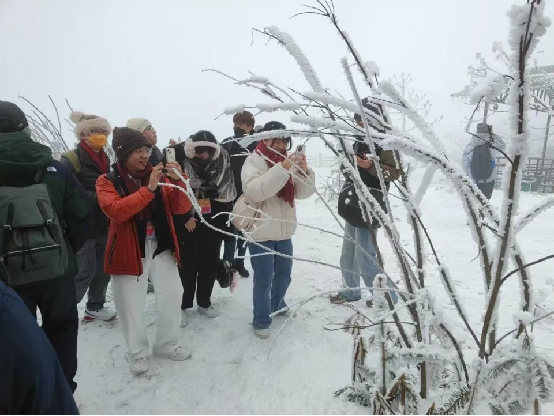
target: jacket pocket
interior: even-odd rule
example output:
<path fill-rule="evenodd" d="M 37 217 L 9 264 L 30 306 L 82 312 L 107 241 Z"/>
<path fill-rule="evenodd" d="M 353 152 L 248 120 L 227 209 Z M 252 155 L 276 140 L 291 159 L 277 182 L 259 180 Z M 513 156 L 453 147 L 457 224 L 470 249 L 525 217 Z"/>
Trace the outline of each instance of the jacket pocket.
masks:
<path fill-rule="evenodd" d="M 115 233 L 112 240 L 110 248 L 109 257 L 109 261 L 110 267 L 112 264 L 113 256 L 115 249 L 116 242 L 118 234 L 116 233 Z"/>

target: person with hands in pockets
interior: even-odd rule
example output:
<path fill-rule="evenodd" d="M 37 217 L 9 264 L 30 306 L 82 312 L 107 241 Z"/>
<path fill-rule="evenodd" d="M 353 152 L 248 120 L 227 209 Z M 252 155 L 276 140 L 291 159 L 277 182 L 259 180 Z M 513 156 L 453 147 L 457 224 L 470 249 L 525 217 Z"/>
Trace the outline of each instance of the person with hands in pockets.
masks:
<path fill-rule="evenodd" d="M 144 373 L 149 369 L 148 358 L 149 351 L 148 339 L 143 317 L 143 311 L 146 297 L 149 271 L 156 288 L 157 317 L 156 322 L 157 332 L 153 350 L 153 355 L 179 361 L 189 359 L 192 353 L 187 349 L 178 345 L 182 289 L 177 268 L 180 263 L 180 255 L 173 215 L 189 213 L 192 204 L 185 194 L 176 188 L 159 184 L 172 184 L 185 188 L 185 184 L 174 171 L 181 172 L 181 167 L 176 163 L 159 164 L 153 168 L 149 161 L 152 144 L 143 134 L 133 129 L 116 127 L 113 131 L 113 147 L 117 160 L 112 172 L 99 178 L 96 185 L 99 205 L 110 221 L 105 261 L 105 270 L 112 275 L 114 301 L 131 359 L 131 371 L 135 376 Z"/>
<path fill-rule="evenodd" d="M 296 228 L 296 212 L 295 199 L 306 199 L 315 192 L 315 174 L 308 166 L 304 155 L 292 155 L 287 158 L 287 151 L 291 147 L 291 136 L 284 138 L 278 137 L 261 140 L 251 155 L 247 157 L 241 173 L 242 185 L 245 198 L 257 204 L 257 208 L 273 221 L 261 222 L 250 232 L 250 236 L 257 244 L 249 244 L 253 272 L 253 329 L 256 336 L 263 339 L 270 337 L 269 328 L 272 321 L 270 314 L 287 307 L 284 299 L 291 280 L 293 246 L 291 238 Z M 266 124 L 261 131 L 286 130 L 286 126 L 279 122 L 273 121 Z M 267 254 L 268 249 L 290 257 L 284 257 L 277 254 Z"/>

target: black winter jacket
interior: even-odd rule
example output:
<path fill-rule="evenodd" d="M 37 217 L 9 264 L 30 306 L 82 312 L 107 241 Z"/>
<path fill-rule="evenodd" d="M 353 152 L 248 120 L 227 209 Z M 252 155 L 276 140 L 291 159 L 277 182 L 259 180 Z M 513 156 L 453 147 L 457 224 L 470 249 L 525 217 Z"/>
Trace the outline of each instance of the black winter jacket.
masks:
<path fill-rule="evenodd" d="M 338 206 L 338 212 L 341 217 L 351 225 L 358 228 L 369 228 L 361 209 L 358 196 L 355 190 L 353 180 L 349 174 L 344 171 L 345 181 L 339 195 Z M 358 167 L 358 171 L 363 182 L 367 187 L 372 195 L 379 203 L 382 209 L 386 211 L 386 206 L 384 202 L 384 196 L 381 190 L 381 186 L 374 167 L 368 170 Z M 375 145 L 377 155 L 380 159 L 380 163 L 383 170 L 387 172 L 390 180 L 396 180 L 399 175 L 394 159 L 392 151 L 384 151 L 380 146 Z M 370 154 L 367 144 L 363 143 L 355 143 L 353 151 L 357 154 Z M 378 224 L 377 220 L 373 218 L 372 225 L 373 228 L 377 228 Z M 390 181 L 385 183 L 387 190 L 390 188 Z"/>
<path fill-rule="evenodd" d="M 237 200 L 243 193 L 241 175 L 242 168 L 247 157 L 257 146 L 258 142 L 254 142 L 248 145 L 246 148 L 240 145 L 236 140 L 245 136 L 235 136 L 224 139 L 221 145 L 230 155 L 230 164 L 233 174 L 237 195 Z"/>
<path fill-rule="evenodd" d="M 76 148 L 72 151 L 76 153 L 81 165 L 81 172 L 77 174 L 75 168 L 71 162 L 66 156 L 62 155 L 60 161 L 70 169 L 85 190 L 89 199 L 92 209 L 94 224 L 93 230 L 91 238 L 95 238 L 106 235 L 108 230 L 107 218 L 99 206 L 96 191 L 96 180 L 104 173 L 100 169 L 81 146 L 76 146 Z M 107 167 L 109 173 L 110 170 L 109 159 Z"/>

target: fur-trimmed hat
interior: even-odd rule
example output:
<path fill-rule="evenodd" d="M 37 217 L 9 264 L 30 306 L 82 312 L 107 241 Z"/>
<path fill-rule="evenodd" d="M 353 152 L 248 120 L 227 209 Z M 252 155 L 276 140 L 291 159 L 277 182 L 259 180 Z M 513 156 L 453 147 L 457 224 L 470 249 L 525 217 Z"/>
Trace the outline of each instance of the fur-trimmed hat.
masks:
<path fill-rule="evenodd" d="M 78 140 L 83 139 L 82 135 L 90 135 L 92 131 L 103 131 L 108 135 L 112 132 L 112 128 L 106 119 L 95 115 L 86 114 L 82 112 L 75 111 L 70 114 L 70 118 L 75 124 L 74 132 Z"/>
<path fill-rule="evenodd" d="M 207 131 L 201 130 L 187 139 L 184 144 L 185 154 L 187 158 L 192 159 L 196 156 L 196 147 L 204 146 L 211 147 L 215 149 L 214 155 L 212 157 L 213 160 L 217 159 L 220 154 L 220 147 L 215 137 L 211 132 Z"/>
<path fill-rule="evenodd" d="M 142 133 L 148 129 L 148 128 L 152 128 L 152 123 L 148 120 L 144 118 L 132 118 L 128 120 L 126 127 L 136 130 Z"/>
<path fill-rule="evenodd" d="M 115 127 L 113 133 L 112 147 L 119 162 L 123 161 L 124 159 L 136 149 L 143 147 L 151 148 L 153 146 L 146 136 L 136 130 L 126 127 Z"/>

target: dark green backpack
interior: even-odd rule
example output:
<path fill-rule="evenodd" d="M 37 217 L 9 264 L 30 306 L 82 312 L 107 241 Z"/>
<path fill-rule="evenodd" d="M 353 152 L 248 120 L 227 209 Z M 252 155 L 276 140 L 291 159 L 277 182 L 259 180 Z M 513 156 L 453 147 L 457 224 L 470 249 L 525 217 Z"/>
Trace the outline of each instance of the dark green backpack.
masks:
<path fill-rule="evenodd" d="M 43 281 L 63 276 L 68 266 L 68 255 L 62 228 L 58 217 L 52 205 L 47 186 L 37 181 L 33 185 L 22 187 L 0 186 L 0 278 L 12 287 Z"/>

